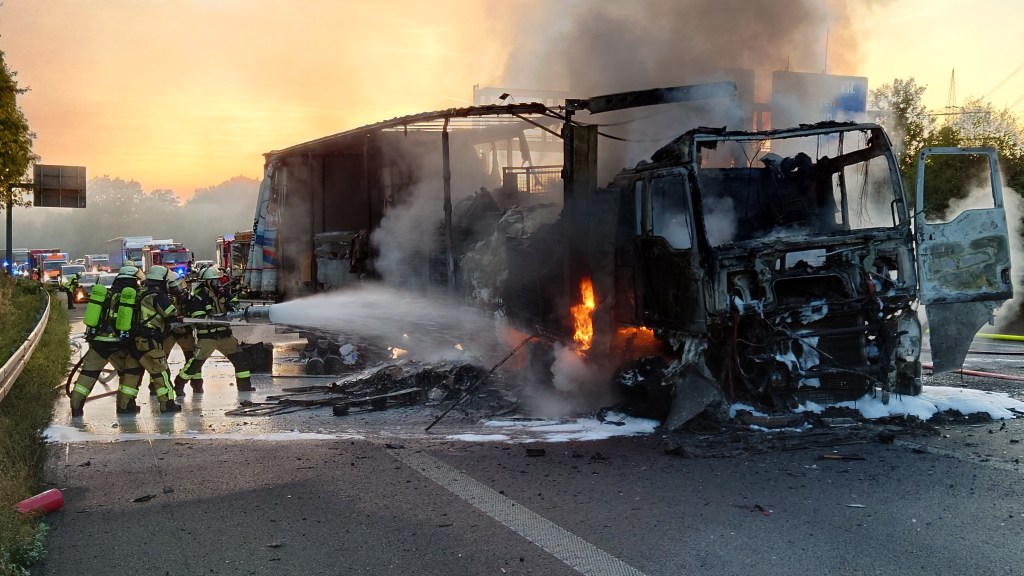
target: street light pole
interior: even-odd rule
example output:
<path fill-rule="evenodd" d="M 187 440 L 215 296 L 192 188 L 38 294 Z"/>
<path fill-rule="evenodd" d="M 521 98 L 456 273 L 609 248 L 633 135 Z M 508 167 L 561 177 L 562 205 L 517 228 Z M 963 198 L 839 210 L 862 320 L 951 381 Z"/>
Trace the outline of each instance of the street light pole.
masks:
<path fill-rule="evenodd" d="M 4 263 L 5 270 L 8 275 L 12 275 L 13 271 L 13 231 L 12 229 L 13 197 L 15 189 L 31 189 L 35 185 L 32 183 L 16 183 L 8 185 L 8 194 L 6 206 L 6 251 Z"/>

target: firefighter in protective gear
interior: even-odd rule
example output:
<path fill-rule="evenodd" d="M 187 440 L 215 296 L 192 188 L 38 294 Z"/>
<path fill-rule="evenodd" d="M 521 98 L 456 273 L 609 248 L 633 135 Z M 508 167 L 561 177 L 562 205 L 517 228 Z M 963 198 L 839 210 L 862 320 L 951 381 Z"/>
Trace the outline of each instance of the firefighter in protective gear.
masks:
<path fill-rule="evenodd" d="M 182 351 L 186 364 L 194 355 L 196 342 L 194 328 L 190 325 L 179 322 L 186 310 L 191 296 L 184 278 L 171 271 L 171 278 L 168 282 L 168 292 L 178 312 L 179 316 L 176 320 L 167 326 L 164 336 L 163 345 L 165 354 L 168 358 L 174 346 L 178 345 Z M 176 394 L 183 396 L 185 390 L 176 388 Z M 150 388 L 151 394 L 156 394 L 155 389 L 151 383 Z"/>
<path fill-rule="evenodd" d="M 220 352 L 233 364 L 238 391 L 253 391 L 249 362 L 238 341 L 232 334 L 230 327 L 226 325 L 213 323 L 208 324 L 200 323 L 196 325 L 197 340 L 194 356 L 179 373 L 175 380 L 175 390 L 184 390 L 186 383 L 190 384 L 194 393 L 201 393 L 203 389 L 202 368 L 207 359 L 216 351 Z M 218 267 L 211 266 L 201 272 L 198 283 L 189 302 L 189 314 L 191 318 L 213 320 L 234 309 L 237 300 L 225 289 L 224 275 Z"/>
<path fill-rule="evenodd" d="M 138 299 L 136 318 L 131 328 L 130 350 L 135 358 L 149 374 L 151 384 L 155 389 L 161 413 L 174 413 L 182 411 L 181 405 L 174 402 L 175 394 L 169 378 L 167 362 L 163 346 L 165 327 L 179 315 L 167 291 L 168 268 L 155 264 L 147 270 L 141 294 Z M 131 395 L 138 396 L 138 388 L 125 392 Z"/>
<path fill-rule="evenodd" d="M 119 334 L 116 328 L 116 316 L 118 304 L 122 291 L 127 288 L 134 290 L 139 287 L 139 279 L 143 274 L 133 266 L 125 266 L 120 269 L 108 292 L 99 312 L 95 317 L 94 326 L 88 326 L 85 337 L 89 347 L 82 361 L 81 371 L 70 395 L 71 416 L 80 417 L 84 412 L 84 402 L 92 390 L 104 367 L 109 363 L 115 368 L 119 378 L 117 413 L 134 415 L 141 410 L 131 395 L 122 402 L 122 391 L 127 390 L 137 390 L 143 375 L 143 368 L 130 354 L 126 343 Z"/>
<path fill-rule="evenodd" d="M 74 300 L 74 292 L 78 285 L 78 274 L 76 273 L 68 276 L 60 285 L 60 290 L 66 294 L 67 298 L 67 309 L 75 309 Z"/>

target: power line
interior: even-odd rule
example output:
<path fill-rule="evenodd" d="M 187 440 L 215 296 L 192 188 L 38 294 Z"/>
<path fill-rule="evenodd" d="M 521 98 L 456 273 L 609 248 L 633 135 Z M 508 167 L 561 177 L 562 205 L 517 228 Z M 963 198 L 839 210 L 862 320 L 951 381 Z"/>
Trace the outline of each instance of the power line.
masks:
<path fill-rule="evenodd" d="M 1004 85 L 1017 74 L 1020 70 L 1024 69 L 1024 62 L 1023 62 L 1015 69 L 1004 79 L 986 94 L 985 94 L 984 98 L 988 98 L 991 94 L 1000 88 Z"/>

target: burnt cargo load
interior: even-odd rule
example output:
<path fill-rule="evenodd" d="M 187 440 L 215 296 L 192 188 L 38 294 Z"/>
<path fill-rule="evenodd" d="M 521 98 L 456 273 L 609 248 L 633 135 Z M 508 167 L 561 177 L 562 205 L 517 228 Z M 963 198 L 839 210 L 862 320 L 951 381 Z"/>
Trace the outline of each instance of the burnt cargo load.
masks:
<path fill-rule="evenodd" d="M 571 100 L 558 108 L 535 104 L 464 108 L 395 119 L 268 154 L 246 283 L 279 300 L 340 287 L 367 276 L 393 282 L 389 268 L 412 273 L 396 282 L 402 286 L 453 293 L 472 304 L 498 311 L 523 332 L 574 345 L 590 362 L 616 368 L 660 357 L 678 396 L 698 381 L 719 389 L 728 399 L 749 399 L 783 408 L 804 401 L 830 402 L 860 397 L 867 392 L 916 394 L 921 389 L 923 331 L 917 308 L 925 305 L 935 371 L 958 368 L 975 333 L 1012 294 L 1008 237 L 996 155 L 992 149 L 925 149 L 920 156 L 915 199 L 907 198 L 889 138 L 878 124 L 829 122 L 777 130 L 743 132 L 702 128 L 687 131 L 602 187 L 598 185 L 598 126 L 575 121 L 574 114 L 729 97 L 729 82 Z M 988 204 L 935 223 L 924 218 L 927 167 L 952 159 L 975 172 Z M 411 231 L 412 249 L 397 255 L 389 241 L 396 230 Z M 408 206 L 425 203 L 429 210 L 403 222 Z"/>

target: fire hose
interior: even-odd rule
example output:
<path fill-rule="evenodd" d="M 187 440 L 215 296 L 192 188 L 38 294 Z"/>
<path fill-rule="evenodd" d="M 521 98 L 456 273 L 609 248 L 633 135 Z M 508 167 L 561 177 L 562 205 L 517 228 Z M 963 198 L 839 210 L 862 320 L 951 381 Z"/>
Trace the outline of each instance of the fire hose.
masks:
<path fill-rule="evenodd" d="M 1020 381 L 1024 382 L 1024 377 L 1011 375 L 963 369 L 959 369 L 951 372 L 969 376 L 983 377 L 1015 381 Z M 930 370 L 933 370 L 933 364 L 929 363 L 922 363 L 922 368 Z"/>

